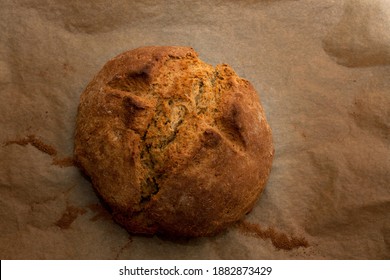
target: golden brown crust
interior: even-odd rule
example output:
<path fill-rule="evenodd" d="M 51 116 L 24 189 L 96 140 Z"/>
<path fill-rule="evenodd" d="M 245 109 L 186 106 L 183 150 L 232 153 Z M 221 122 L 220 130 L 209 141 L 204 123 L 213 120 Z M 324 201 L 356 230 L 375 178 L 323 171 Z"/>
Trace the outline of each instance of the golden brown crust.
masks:
<path fill-rule="evenodd" d="M 109 61 L 91 82 L 81 96 L 75 139 L 75 160 L 91 179 L 95 189 L 111 208 L 116 221 L 133 233 L 151 234 L 158 233 L 183 236 L 203 236 L 214 235 L 250 211 L 263 189 L 271 169 L 273 154 L 272 136 L 256 92 L 249 82 L 238 77 L 228 65 L 219 65 L 215 68 L 200 61 L 192 48 L 180 47 L 143 47 L 122 54 Z"/>

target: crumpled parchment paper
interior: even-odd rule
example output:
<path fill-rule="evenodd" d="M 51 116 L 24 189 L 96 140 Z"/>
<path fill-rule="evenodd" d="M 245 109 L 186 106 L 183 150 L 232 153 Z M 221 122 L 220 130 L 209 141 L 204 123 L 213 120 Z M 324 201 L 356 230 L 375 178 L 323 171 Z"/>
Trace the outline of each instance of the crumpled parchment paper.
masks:
<path fill-rule="evenodd" d="M 127 1 L 1 0 L 0 16 L 0 259 L 390 259 L 390 2 L 385 0 L 299 0 Z M 110 215 L 100 203 L 90 184 L 72 164 L 73 136 L 79 96 L 88 83 L 107 60 L 124 51 L 146 45 L 183 45 L 193 47 L 203 60 L 211 64 L 229 63 L 240 76 L 250 80 L 258 91 L 273 132 L 276 153 L 269 182 L 263 195 L 245 221 L 215 237 L 184 240 L 172 240 L 160 237 L 132 236 L 111 220 Z"/>

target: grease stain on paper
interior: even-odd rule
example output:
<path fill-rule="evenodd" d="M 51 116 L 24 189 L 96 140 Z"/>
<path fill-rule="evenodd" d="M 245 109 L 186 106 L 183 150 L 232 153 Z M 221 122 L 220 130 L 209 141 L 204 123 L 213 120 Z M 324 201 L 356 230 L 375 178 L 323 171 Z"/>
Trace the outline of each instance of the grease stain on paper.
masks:
<path fill-rule="evenodd" d="M 78 216 L 83 215 L 87 212 L 85 209 L 80 208 L 68 205 L 65 211 L 62 216 L 55 224 L 57 226 L 61 228 L 62 229 L 69 229 L 72 223 L 76 220 Z"/>
<path fill-rule="evenodd" d="M 94 222 L 101 219 L 107 220 L 111 220 L 112 218 L 111 214 L 100 204 L 96 203 L 94 204 L 90 204 L 86 207 L 89 208 L 93 213 L 94 211 L 94 215 L 90 220 Z"/>
<path fill-rule="evenodd" d="M 55 165 L 61 167 L 66 167 L 75 166 L 73 157 L 67 157 L 61 158 L 57 156 L 58 153 L 56 149 L 50 145 L 49 145 L 45 143 L 34 135 L 29 135 L 24 138 L 15 140 L 6 141 L 4 144 L 6 146 L 14 144 L 22 146 L 25 146 L 29 144 L 31 145 L 40 151 L 51 156 L 52 158 L 52 165 Z"/>
<path fill-rule="evenodd" d="M 278 231 L 272 227 L 269 227 L 265 229 L 258 224 L 252 223 L 245 221 L 240 221 L 237 225 L 238 229 L 245 235 L 251 236 L 265 240 L 270 239 L 274 247 L 279 250 L 281 249 L 286 250 L 290 250 L 295 249 L 301 247 L 307 248 L 309 245 L 308 241 L 303 237 L 289 236 L 286 234 Z"/>
<path fill-rule="evenodd" d="M 44 143 L 33 135 L 28 135 L 28 136 L 22 139 L 17 140 L 13 140 L 5 142 L 6 147 L 7 145 L 16 144 L 21 146 L 25 146 L 29 144 L 38 149 L 38 150 L 51 156 L 55 156 L 58 154 L 57 153 L 56 149 L 49 145 Z"/>

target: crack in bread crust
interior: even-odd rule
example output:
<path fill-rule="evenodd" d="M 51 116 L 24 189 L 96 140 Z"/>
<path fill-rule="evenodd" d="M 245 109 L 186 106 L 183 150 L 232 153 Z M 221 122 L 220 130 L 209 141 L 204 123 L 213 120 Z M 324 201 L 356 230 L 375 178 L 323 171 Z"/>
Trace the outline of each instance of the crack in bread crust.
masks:
<path fill-rule="evenodd" d="M 201 121 L 210 126 L 215 126 L 215 116 L 218 111 L 219 96 L 220 91 L 216 90 L 215 81 L 218 74 L 214 68 L 193 57 L 183 58 L 169 56 L 159 70 L 162 74 L 152 83 L 146 70 L 116 76 L 106 84 L 111 88 L 128 93 L 123 102 L 125 113 L 125 125 L 139 134 L 137 130 L 127 124 L 135 121 L 137 113 L 141 115 L 148 108 L 143 104 L 142 99 L 149 98 L 156 100 L 156 107 L 148 109 L 153 111 L 153 115 L 146 127 L 145 133 L 141 135 L 141 148 L 140 159 L 146 172 L 141 182 L 141 193 L 140 204 L 145 205 L 159 190 L 159 181 L 166 167 L 164 163 L 168 160 L 169 155 L 166 151 L 171 144 L 175 141 L 180 130 L 184 126 L 187 131 L 191 122 L 186 120 Z M 140 97 L 140 101 L 132 96 Z"/>
<path fill-rule="evenodd" d="M 141 113 L 147 109 L 142 100 L 147 98 L 156 100 L 155 107 L 150 109 L 153 113 L 141 138 L 141 149 L 140 158 L 145 171 L 141 183 L 141 191 L 140 204 L 142 209 L 159 190 L 159 182 L 168 167 L 165 163 L 169 160 L 170 153 L 166 151 L 173 142 L 174 143 L 180 130 L 184 126 L 187 133 L 200 134 L 197 127 L 191 131 L 191 123 L 203 123 L 205 127 L 211 127 L 217 132 L 221 134 L 218 138 L 224 138 L 233 150 L 240 153 L 245 145 L 245 141 L 235 120 L 238 113 L 237 108 L 233 106 L 227 116 L 222 116 L 219 109 L 222 91 L 232 87 L 232 83 L 228 78 L 235 74 L 233 70 L 225 64 L 219 65 L 215 68 L 194 57 L 185 58 L 172 56 L 168 56 L 168 58 L 159 70 L 161 74 L 152 82 L 149 76 L 151 65 L 149 64 L 140 71 L 116 76 L 106 84 L 111 88 L 130 94 L 124 97 L 125 123 L 133 123 L 137 113 Z M 129 128 L 140 134 L 138 130 L 126 125 Z M 211 135 L 207 128 L 204 135 Z"/>

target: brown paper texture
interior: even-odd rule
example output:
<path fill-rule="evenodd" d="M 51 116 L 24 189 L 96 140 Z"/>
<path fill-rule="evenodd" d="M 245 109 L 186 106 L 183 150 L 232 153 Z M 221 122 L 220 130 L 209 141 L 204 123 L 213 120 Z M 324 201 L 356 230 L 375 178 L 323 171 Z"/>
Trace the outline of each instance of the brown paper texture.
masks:
<path fill-rule="evenodd" d="M 390 259 L 390 3 L 385 0 L 351 0 L 341 1 L 285 0 L 141 1 L 118 1 L 2 0 L 0 12 L 0 241 L 0 259 Z M 193 47 L 203 60 L 211 64 L 228 63 L 241 76 L 249 80 L 258 91 L 272 129 L 276 153 L 270 178 L 263 195 L 244 222 L 215 237 L 184 240 L 171 240 L 160 237 L 131 236 L 112 220 L 100 203 L 90 184 L 72 164 L 73 135 L 79 97 L 85 87 L 107 60 L 124 51 L 145 45 L 183 45 Z"/>

